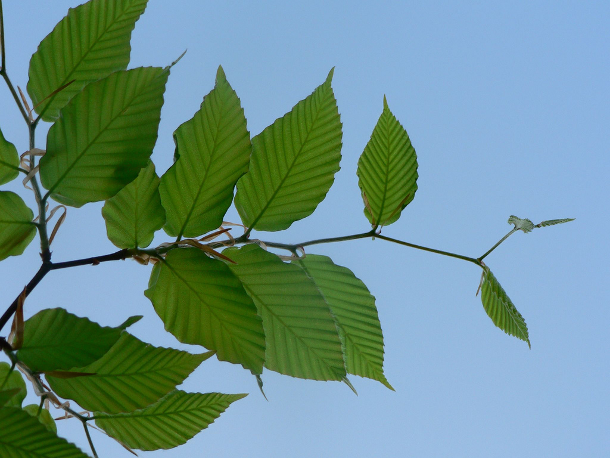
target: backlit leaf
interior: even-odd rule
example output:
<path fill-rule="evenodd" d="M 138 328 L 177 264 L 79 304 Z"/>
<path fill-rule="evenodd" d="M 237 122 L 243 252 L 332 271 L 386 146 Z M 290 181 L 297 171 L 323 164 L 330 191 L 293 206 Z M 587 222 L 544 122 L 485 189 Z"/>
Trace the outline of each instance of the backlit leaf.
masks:
<path fill-rule="evenodd" d="M 0 390 L 9 390 L 16 389 L 19 391 L 10 395 L 5 394 L 4 396 L 8 398 L 5 403 L 6 406 L 13 407 L 21 407 L 23 401 L 27 395 L 27 391 L 25 383 L 19 371 L 15 369 L 12 371 L 10 370 L 11 366 L 5 362 L 0 362 Z"/>
<path fill-rule="evenodd" d="M 40 173 L 42 184 L 53 198 L 62 203 L 78 207 L 86 203 L 108 199 L 137 177 L 141 168 L 146 166 L 156 141 L 165 85 L 169 73 L 168 69 L 149 67 L 117 72 L 99 81 L 89 84 L 62 109 L 62 115 L 49 131 L 47 142 L 47 151 L 40 161 Z"/>
<path fill-rule="evenodd" d="M 265 340 L 262 322 L 252 301 L 239 280 L 223 262 L 210 258 L 198 249 L 174 249 L 167 254 L 165 260 L 156 264 L 151 275 L 148 290 L 144 293 L 152 302 L 158 315 L 163 321 L 167 330 L 183 343 L 201 345 L 208 349 L 216 351 L 219 360 L 240 364 L 257 375 L 262 372 L 265 349 Z"/>
<path fill-rule="evenodd" d="M 13 397 L 17 395 L 22 391 L 21 388 L 11 388 L 4 390 L 0 390 L 0 408 L 1 408 L 7 404 Z M 2 382 L 1 378 L 0 380 L 0 384 Z"/>
<path fill-rule="evenodd" d="M 251 244 L 238 249 L 231 248 L 222 252 L 238 263 L 229 266 L 241 281 L 254 301 L 263 320 L 266 339 L 265 367 L 283 374 L 301 378 L 320 380 L 346 380 L 346 371 L 343 356 L 342 345 L 335 320 L 324 298 L 314 283 L 300 267 L 282 262 L 277 256 L 264 250 L 257 245 Z"/>
<path fill-rule="evenodd" d="M 10 256 L 14 256 L 21 255 L 25 249 L 33 239 L 36 233 L 36 227 L 33 222 L 34 214 L 26 205 L 20 196 L 12 192 L 6 191 L 0 191 L 0 261 Z"/>
<path fill-rule="evenodd" d="M 32 416 L 37 418 L 49 431 L 56 434 L 57 432 L 57 427 L 53 418 L 48 410 L 44 408 L 40 409 L 39 405 L 33 404 L 29 404 L 22 409 Z"/>
<path fill-rule="evenodd" d="M 174 391 L 154 404 L 144 409 L 129 413 L 112 415 L 95 413 L 95 424 L 108 434 L 131 448 L 145 450 L 169 449 L 183 444 L 203 429 L 207 428 L 233 402 L 243 398 L 245 394 L 232 395 L 216 393 L 203 394 Z"/>
<path fill-rule="evenodd" d="M 218 227 L 222 224 L 223 218 L 233 199 L 233 190 L 238 179 L 247 171 L 252 147 L 244 113 L 237 95 L 227 81 L 223 70 L 219 66 L 215 87 L 204 99 L 199 110 L 194 117 L 180 126 L 174 134 L 177 162 L 162 176 L 160 188 L 162 201 L 167 213 L 166 231 L 170 236 L 189 237 L 198 236 Z"/>
<path fill-rule="evenodd" d="M 74 400 L 82 407 L 88 410 L 112 413 L 130 412 L 150 405 L 174 389 L 203 361 L 211 356 L 213 352 L 195 355 L 173 349 L 157 347 L 147 344 L 124 332 L 117 343 L 100 359 L 92 364 L 73 370 L 77 372 L 95 373 L 95 375 L 72 378 L 57 378 L 50 376 L 46 377 L 52 389 L 61 397 Z"/>
<path fill-rule="evenodd" d="M 105 77 L 115 71 L 125 69 L 129 62 L 131 48 L 130 43 L 131 34 L 136 22 L 146 7 L 147 0 L 92 0 L 69 11 L 66 17 L 59 22 L 51 33 L 43 39 L 30 61 L 29 78 L 27 89 L 37 111 L 45 121 L 52 121 L 57 119 L 62 108 L 89 83 Z M 60 91 L 56 92 L 60 87 L 70 84 Z"/>
<path fill-rule="evenodd" d="M 253 150 L 249 171 L 238 182 L 235 204 L 244 224 L 248 227 L 259 230 L 274 231 L 286 229 L 294 222 L 311 214 L 326 195 L 334 180 L 334 175 L 339 169 L 342 132 L 342 126 L 331 84 L 333 73 L 332 69 L 325 82 L 309 96 L 295 105 L 291 111 L 277 120 L 252 140 Z"/>
<path fill-rule="evenodd" d="M 6 140 L 1 130 L 0 131 L 0 185 L 7 183 L 17 177 L 19 173 L 18 169 L 19 167 L 19 155 L 14 145 L 10 142 Z"/>
<path fill-rule="evenodd" d="M 161 205 L 159 190 L 159 179 L 155 172 L 154 164 L 150 161 L 148 166 L 141 170 L 137 178 L 122 189 L 113 197 L 107 200 L 102 210 L 102 214 L 106 222 L 107 235 L 111 242 L 120 248 L 146 248 L 153 240 L 155 231 L 159 230 L 165 224 L 165 211 Z"/>
<path fill-rule="evenodd" d="M 406 131 L 392 113 L 389 108 L 385 96 L 383 111 L 359 160 L 357 172 L 359 179 L 359 184 L 365 203 L 364 211 L 371 224 L 385 226 L 395 222 L 400 216 L 401 212 L 413 199 L 417 189 L 418 167 L 416 154 Z"/>

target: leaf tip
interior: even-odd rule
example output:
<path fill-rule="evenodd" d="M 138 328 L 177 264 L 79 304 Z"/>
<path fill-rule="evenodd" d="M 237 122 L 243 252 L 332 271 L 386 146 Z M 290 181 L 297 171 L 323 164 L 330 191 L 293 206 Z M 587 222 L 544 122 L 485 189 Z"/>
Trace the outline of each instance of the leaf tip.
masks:
<path fill-rule="evenodd" d="M 332 67 L 329 73 L 325 82 L 326 83 L 330 83 L 332 80 L 334 73 L 335 67 Z"/>
<path fill-rule="evenodd" d="M 217 83 L 226 81 L 226 76 L 224 71 L 221 65 L 219 65 L 216 76 L 216 85 Z"/>
<path fill-rule="evenodd" d="M 387 101 L 386 95 L 384 94 L 383 102 L 384 108 L 384 110 L 389 110 L 389 107 Z"/>

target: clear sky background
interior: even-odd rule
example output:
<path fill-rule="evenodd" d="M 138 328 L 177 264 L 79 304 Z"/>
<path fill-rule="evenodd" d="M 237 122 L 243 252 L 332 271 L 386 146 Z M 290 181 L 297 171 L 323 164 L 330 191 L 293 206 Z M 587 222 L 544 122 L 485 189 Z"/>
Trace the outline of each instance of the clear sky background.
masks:
<path fill-rule="evenodd" d="M 333 187 L 314 214 L 283 233 L 255 234 L 259 238 L 293 243 L 368 230 L 355 172 L 359 157 L 382 110 L 383 96 L 408 132 L 419 157 L 419 191 L 398 222 L 382 230 L 385 235 L 474 257 L 479 256 L 511 229 L 506 220 L 512 214 L 535 221 L 572 217 L 576 222 L 514 235 L 485 260 L 528 323 L 533 348 L 495 328 L 475 294 L 481 272 L 472 264 L 379 241 L 365 240 L 312 247 L 308 252 L 328 255 L 338 264 L 349 267 L 375 294 L 386 345 L 385 373 L 396 393 L 373 381 L 352 377 L 358 396 L 342 383 L 299 380 L 266 371 L 263 375 L 268 402 L 262 397 L 251 374 L 237 366 L 208 359 L 182 386 L 186 391 L 251 393 L 233 405 L 216 422 L 185 445 L 171 451 L 139 454 L 152 457 L 576 457 L 610 457 L 609 283 L 608 204 L 610 92 L 610 4 L 606 1 L 452 2 L 366 1 L 152 1 L 133 32 L 131 66 L 167 66 L 187 48 L 187 54 L 172 70 L 166 92 L 158 140 L 153 157 L 161 174 L 172 164 L 174 130 L 196 112 L 204 95 L 211 91 L 219 63 L 242 101 L 252 137 L 323 83 L 329 70 L 336 66 L 333 84 L 343 124 L 343 159 Z M 129 261 L 51 272 L 25 303 L 27 317 L 46 307 L 62 307 L 105 325 L 117 325 L 132 314 L 145 315 L 130 331 L 149 343 L 200 352 L 201 348 L 182 345 L 167 333 L 144 294 L 151 268 Z M 25 89 L 29 59 L 40 41 L 78 0 L 4 0 L 8 71 L 14 83 Z M 56 262 L 104 254 L 117 250 L 106 238 L 100 203 L 72 209 L 52 246 Z M 39 268 L 38 245 L 34 241 L 23 256 L 0 263 L 0 299 L 6 308 Z M 27 149 L 27 130 L 4 84 L 0 90 L 0 127 L 21 153 Z M 98 432 L 92 432 L 100 457 L 129 456 L 121 447 Z M 89 451 L 78 420 L 59 422 L 59 433 Z M 39 129 L 37 146 L 44 148 L 44 128 Z M 8 187 L 26 196 L 19 182 Z M 239 222 L 232 209 L 226 219 Z M 154 243 L 170 240 L 161 233 Z"/>

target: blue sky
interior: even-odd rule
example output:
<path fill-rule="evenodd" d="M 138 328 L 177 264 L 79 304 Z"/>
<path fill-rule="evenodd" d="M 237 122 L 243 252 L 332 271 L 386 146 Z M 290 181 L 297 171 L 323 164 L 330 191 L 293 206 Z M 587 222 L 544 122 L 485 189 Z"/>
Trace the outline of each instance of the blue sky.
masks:
<path fill-rule="evenodd" d="M 469 263 L 371 240 L 313 247 L 308 252 L 328 255 L 338 264 L 349 267 L 375 294 L 386 345 L 385 373 L 396 393 L 375 382 L 353 376 L 358 397 L 341 383 L 306 381 L 264 372 L 267 401 L 259 394 L 254 378 L 240 367 L 208 360 L 185 382 L 184 390 L 251 394 L 230 407 L 218 421 L 181 448 L 141 456 L 279 457 L 384 456 L 433 457 L 538 457 L 609 456 L 610 400 L 608 278 L 608 123 L 610 119 L 610 4 L 606 2 L 489 2 L 205 1 L 152 1 L 133 33 L 131 66 L 167 66 L 187 48 L 187 54 L 172 70 L 166 93 L 159 136 L 153 157 L 161 174 L 170 166 L 174 149 L 172 132 L 193 115 L 212 86 L 218 65 L 222 65 L 244 108 L 251 134 L 255 135 L 315 89 L 335 66 L 333 85 L 343 124 L 343 158 L 333 188 L 314 214 L 283 233 L 254 234 L 263 239 L 293 243 L 368 230 L 356 177 L 357 161 L 382 110 L 383 96 L 408 132 L 419 157 L 419 191 L 398 222 L 384 229 L 385 235 L 470 256 L 480 256 L 511 228 L 505 221 L 512 214 L 535 221 L 573 216 L 574 223 L 514 235 L 485 260 L 528 323 L 532 348 L 494 327 L 475 295 L 481 272 Z M 140 338 L 157 345 L 187 348 L 166 332 L 143 292 L 151 269 L 126 261 L 52 272 L 29 298 L 25 312 L 28 316 L 43 308 L 60 306 L 105 325 L 117 325 L 130 315 L 146 315 L 131 331 Z M 40 41 L 77 1 L 3 1 L 8 70 L 13 82 L 25 89 L 29 59 Z M 67 260 L 115 252 L 107 238 L 99 204 L 71 210 L 53 245 L 54 261 Z M 24 256 L 0 263 L 0 298 L 7 307 L 39 267 L 38 248 L 33 242 Z M 27 130 L 5 87 L 0 90 L 0 128 L 22 153 L 27 147 Z M 60 433 L 88 450 L 80 425 L 75 421 L 59 422 Z M 122 448 L 96 432 L 93 436 L 100 456 L 124 456 Z M 37 146 L 44 148 L 44 128 L 40 129 Z M 239 221 L 232 209 L 226 219 Z M 25 195 L 19 184 L 9 187 Z"/>

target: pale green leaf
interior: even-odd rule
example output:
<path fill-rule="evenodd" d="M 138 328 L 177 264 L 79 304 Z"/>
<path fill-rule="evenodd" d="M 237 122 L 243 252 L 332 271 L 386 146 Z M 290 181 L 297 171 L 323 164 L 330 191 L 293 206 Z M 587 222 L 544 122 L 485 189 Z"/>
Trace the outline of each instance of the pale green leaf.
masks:
<path fill-rule="evenodd" d="M 246 293 L 240 281 L 223 262 L 210 258 L 196 248 L 170 250 L 164 261 L 156 264 L 151 275 L 148 289 L 144 293 L 152 302 L 157 313 L 165 325 L 165 329 L 183 343 L 196 344 L 215 351 L 219 360 L 240 364 L 257 375 L 262 372 L 265 349 L 265 340 L 262 322 L 251 299 Z"/>
<path fill-rule="evenodd" d="M 307 254 L 306 257 L 294 262 L 303 268 L 307 274 L 311 277 L 323 295 L 337 321 L 339 331 L 345 346 L 345 360 L 348 373 L 376 380 L 393 390 L 383 372 L 384 347 L 382 333 L 374 298 L 361 280 L 356 277 L 349 269 L 334 264 L 331 259 L 325 256 Z"/>
<path fill-rule="evenodd" d="M 527 219 L 522 219 L 515 216 L 511 215 L 508 220 L 508 224 L 514 224 L 516 230 L 521 230 L 525 233 L 531 232 L 535 227 L 531 220 Z"/>
<path fill-rule="evenodd" d="M 277 256 L 264 250 L 257 245 L 251 244 L 238 249 L 233 247 L 222 252 L 238 264 L 230 265 L 231 269 L 243 283 L 248 293 L 254 301 L 263 320 L 266 339 L 265 367 L 283 374 L 301 378 L 320 380 L 345 380 L 346 374 L 342 345 L 335 320 L 324 298 L 314 283 L 300 267 L 282 262 Z"/>
<path fill-rule="evenodd" d="M 165 211 L 161 205 L 161 201 L 159 193 L 159 179 L 155 172 L 154 164 L 150 161 L 148 166 L 142 169 L 137 178 L 122 189 L 113 197 L 107 200 L 102 210 L 102 214 L 106 222 L 107 235 L 111 242 L 120 248 L 146 248 L 153 240 L 155 231 L 159 230 L 165 224 Z"/>
<path fill-rule="evenodd" d="M 62 115 L 49 131 L 47 142 L 47 151 L 40 161 L 40 174 L 42 183 L 52 197 L 59 202 L 78 207 L 86 203 L 108 199 L 137 177 L 141 168 L 146 166 L 156 141 L 165 85 L 169 73 L 168 69 L 149 67 L 117 72 L 99 81 L 89 84 L 62 109 Z"/>
<path fill-rule="evenodd" d="M 74 445 L 50 431 L 36 418 L 30 415 L 22 409 L 5 407 L 0 410 L 0 457 L 5 458 L 89 458 Z"/>
<path fill-rule="evenodd" d="M 400 216 L 401 212 L 413 199 L 417 190 L 418 167 L 416 154 L 406 131 L 390 110 L 385 97 L 383 111 L 359 160 L 357 172 L 359 179 L 359 184 L 365 203 L 364 213 L 373 226 L 386 226 L 396 221 Z"/>
<path fill-rule="evenodd" d="M 6 191 L 0 191 L 0 261 L 5 259 L 10 256 L 14 256 L 21 255 L 25 249 L 33 239 L 36 233 L 36 227 L 33 222 L 34 215 L 31 209 L 28 208 L 20 196 L 12 192 Z"/>
<path fill-rule="evenodd" d="M 7 183 L 11 181 L 19 175 L 19 156 L 15 146 L 10 142 L 6 140 L 1 130 L 0 131 L 0 185 Z"/>
<path fill-rule="evenodd" d="M 181 391 L 174 391 L 154 404 L 144 409 L 129 413 L 112 415 L 95 413 L 95 421 L 97 426 L 104 430 L 107 434 L 133 449 L 147 450 L 169 449 L 183 444 L 208 426 L 226 410 L 231 403 L 243 398 L 245 394 L 232 395 L 216 393 L 188 393 Z"/>
<path fill-rule="evenodd" d="M 204 99 L 199 110 L 194 117 L 180 126 L 174 133 L 177 161 L 162 177 L 160 186 L 161 198 L 167 214 L 166 232 L 171 236 L 186 237 L 198 236 L 218 227 L 222 224 L 223 218 L 233 199 L 233 190 L 238 179 L 247 171 L 252 147 L 244 113 L 239 99 L 227 80 L 221 66 L 217 73 L 215 87 Z"/>
<path fill-rule="evenodd" d="M 129 412 L 148 406 L 173 390 L 203 361 L 211 356 L 213 352 L 195 355 L 173 349 L 157 347 L 144 343 L 124 331 L 117 343 L 101 358 L 92 364 L 74 370 L 74 372 L 92 373 L 96 375 L 68 378 L 58 378 L 47 375 L 47 380 L 55 393 L 64 398 L 73 400 L 86 410 L 113 413 Z"/>
<path fill-rule="evenodd" d="M 17 389 L 18 392 L 8 396 L 8 400 L 4 404 L 10 407 L 21 407 L 23 401 L 27 395 L 27 391 L 25 383 L 19 371 L 15 369 L 11 371 L 11 366 L 5 362 L 0 362 L 0 390 L 7 390 Z"/>
<path fill-rule="evenodd" d="M 492 320 L 494 324 L 508 334 L 516 337 L 528 343 L 531 348 L 527 326 L 523 317 L 518 311 L 504 290 L 488 267 L 484 268 L 481 290 L 481 298 L 485 311 Z"/>
<path fill-rule="evenodd" d="M 44 408 L 40 409 L 40 406 L 35 404 L 29 404 L 22 409 L 32 416 L 37 418 L 49 431 L 56 434 L 57 432 L 57 427 L 53 418 L 48 410 Z"/>
<path fill-rule="evenodd" d="M 31 58 L 29 70 L 29 80 L 27 88 L 36 110 L 45 121 L 53 121 L 57 119 L 62 108 L 89 83 L 105 77 L 115 71 L 125 69 L 129 62 L 131 48 L 130 43 L 131 33 L 137 20 L 146 8 L 147 0 L 92 0 L 69 11 L 66 17 L 59 22 L 51 33 L 44 38 Z M 69 85 L 57 91 L 68 83 Z"/>
<path fill-rule="evenodd" d="M 114 328 L 102 326 L 85 318 L 78 317 L 61 308 L 41 310 L 25 322 L 23 345 L 16 355 L 34 372 L 46 372 L 58 370 L 65 370 L 88 365 L 102 357 L 118 340 L 123 331 L 121 327 Z"/>
<path fill-rule="evenodd" d="M 286 229 L 294 222 L 310 215 L 326 195 L 334 180 L 334 175 L 339 169 L 342 132 L 342 126 L 331 84 L 333 69 L 325 81 L 309 96 L 295 105 L 291 111 L 277 120 L 252 140 L 253 150 L 249 171 L 238 181 L 235 204 L 244 224 L 248 227 L 259 230 L 274 231 Z"/>
<path fill-rule="evenodd" d="M 537 227 L 545 227 L 553 225 L 566 223 L 576 220 L 573 218 L 566 218 L 564 219 L 559 219 L 543 221 L 540 223 L 535 226 Z"/>

